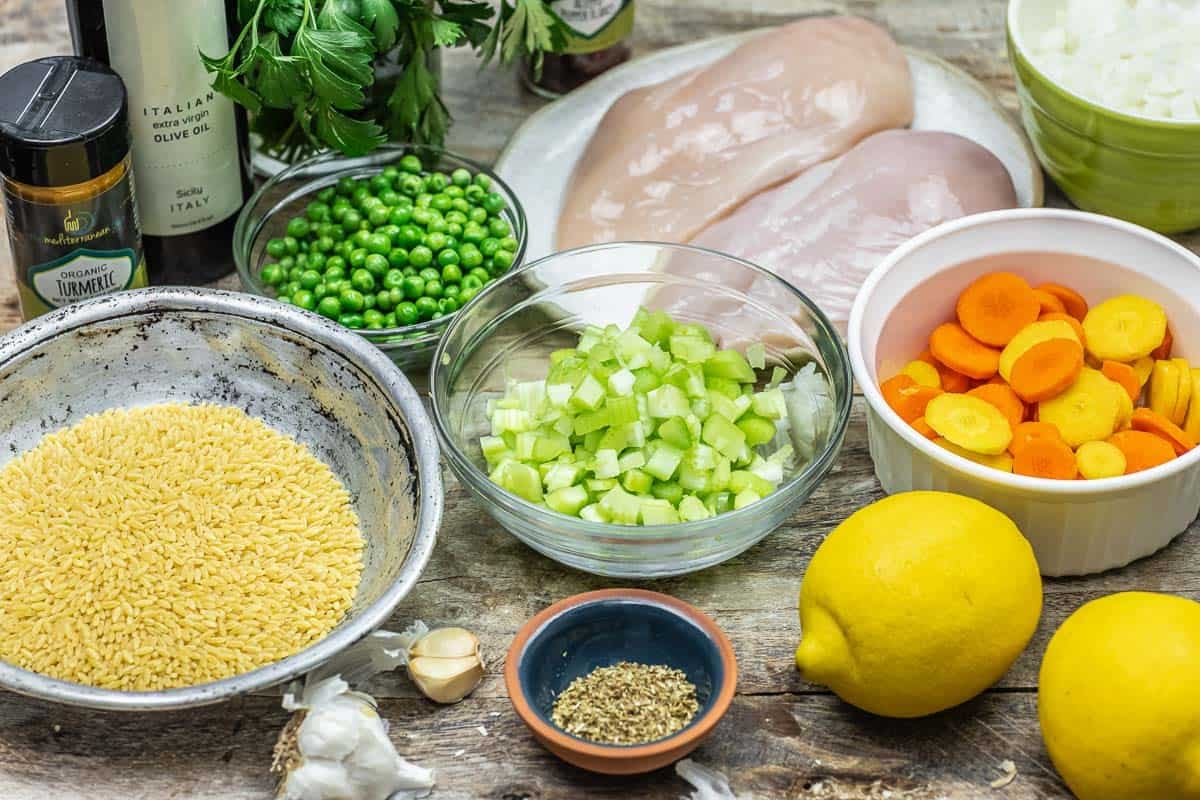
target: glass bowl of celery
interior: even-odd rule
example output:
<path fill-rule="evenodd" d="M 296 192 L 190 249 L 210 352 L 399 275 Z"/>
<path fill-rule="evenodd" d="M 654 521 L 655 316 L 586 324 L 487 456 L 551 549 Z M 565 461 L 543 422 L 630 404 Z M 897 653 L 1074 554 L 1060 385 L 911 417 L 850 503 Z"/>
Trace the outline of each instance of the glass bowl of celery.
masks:
<path fill-rule="evenodd" d="M 721 253 L 683 245 L 625 242 L 562 251 L 510 272 L 484 290 L 454 316 L 436 350 L 430 379 L 435 427 L 452 470 L 492 517 L 523 542 L 558 562 L 595 574 L 629 578 L 664 577 L 703 569 L 738 555 L 781 525 L 808 498 L 833 465 L 842 446 L 850 414 L 853 384 L 846 349 L 831 322 L 802 292 L 760 266 Z"/>

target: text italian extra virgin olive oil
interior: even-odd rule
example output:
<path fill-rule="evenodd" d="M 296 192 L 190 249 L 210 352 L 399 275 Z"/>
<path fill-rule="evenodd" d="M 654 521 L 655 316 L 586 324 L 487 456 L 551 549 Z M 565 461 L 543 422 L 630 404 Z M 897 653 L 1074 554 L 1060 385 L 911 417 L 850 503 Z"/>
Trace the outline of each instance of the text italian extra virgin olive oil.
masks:
<path fill-rule="evenodd" d="M 66 0 L 77 53 L 107 63 L 122 77 L 128 92 L 133 166 L 145 252 L 151 283 L 195 285 L 212 281 L 233 270 L 232 235 L 237 215 L 252 189 L 247 126 L 243 109 L 211 88 L 211 79 L 200 58 L 200 52 L 216 58 L 226 53 L 237 24 L 236 0 Z"/>

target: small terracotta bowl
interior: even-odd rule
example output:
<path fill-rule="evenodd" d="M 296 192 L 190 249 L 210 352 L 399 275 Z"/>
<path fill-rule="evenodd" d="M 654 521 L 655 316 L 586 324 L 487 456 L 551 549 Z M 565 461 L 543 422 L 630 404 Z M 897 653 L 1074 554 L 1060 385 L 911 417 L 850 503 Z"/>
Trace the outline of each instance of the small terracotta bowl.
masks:
<path fill-rule="evenodd" d="M 578 594 L 544 609 L 521 628 L 508 651 L 505 672 L 506 689 L 517 713 L 546 748 L 568 763 L 604 774 L 639 774 L 667 766 L 694 750 L 711 732 L 732 703 L 738 670 L 730 641 L 710 618 L 690 605 L 666 595 L 642 590 L 610 589 Z M 611 745 L 589 742 L 562 731 L 550 719 L 555 698 L 572 682 L 598 668 L 623 661 L 665 665 L 682 670 L 696 687 L 700 709 L 690 725 L 670 736 L 644 745 Z"/>

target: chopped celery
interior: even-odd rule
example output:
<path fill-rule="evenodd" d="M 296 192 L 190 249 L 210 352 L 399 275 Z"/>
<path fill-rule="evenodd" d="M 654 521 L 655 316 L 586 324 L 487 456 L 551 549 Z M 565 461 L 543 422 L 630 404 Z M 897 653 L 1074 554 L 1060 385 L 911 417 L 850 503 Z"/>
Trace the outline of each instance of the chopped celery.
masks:
<path fill-rule="evenodd" d="M 607 492 L 619 484 L 616 479 L 599 479 L 593 478 L 585 481 L 585 487 L 591 494 L 599 495 Z"/>
<path fill-rule="evenodd" d="M 704 444 L 696 444 L 696 446 L 688 451 L 685 457 L 689 464 L 699 469 L 706 471 L 710 471 L 716 467 L 717 463 L 717 457 L 715 452 L 712 447 Z"/>
<path fill-rule="evenodd" d="M 497 408 L 492 415 L 491 420 L 492 435 L 497 436 L 507 432 L 522 432 L 532 430 L 535 426 L 534 416 L 521 409 L 509 409 Z"/>
<path fill-rule="evenodd" d="M 637 403 L 635 397 L 610 397 L 604 409 L 607 413 L 607 426 L 620 426 L 638 421 L 639 415 Z"/>
<path fill-rule="evenodd" d="M 543 500 L 542 482 L 537 470 L 532 467 L 516 461 L 506 461 L 497 468 L 490 476 L 491 480 L 508 491 L 530 502 L 539 503 Z"/>
<path fill-rule="evenodd" d="M 679 449 L 662 441 L 648 459 L 643 469 L 658 480 L 667 481 L 671 479 L 683 459 L 684 452 Z"/>
<path fill-rule="evenodd" d="M 714 343 L 710 331 L 704 326 L 697 323 L 680 323 L 675 326 L 674 334 L 686 337 L 697 338 L 709 343 Z"/>
<path fill-rule="evenodd" d="M 747 489 L 735 495 L 733 508 L 740 509 L 762 499 L 760 495 L 751 489 Z"/>
<path fill-rule="evenodd" d="M 677 448 L 686 450 L 692 446 L 692 434 L 683 418 L 676 416 L 668 419 L 659 426 L 657 433 L 659 438 Z"/>
<path fill-rule="evenodd" d="M 774 491 L 774 485 L 750 471 L 736 470 L 731 473 L 728 484 L 728 489 L 736 494 L 740 494 L 748 489 L 753 491 L 760 495 L 765 495 Z"/>
<path fill-rule="evenodd" d="M 696 467 L 690 463 L 684 462 L 679 467 L 677 480 L 680 487 L 689 492 L 696 493 L 704 492 L 709 490 L 709 472 Z"/>
<path fill-rule="evenodd" d="M 734 350 L 723 350 L 715 353 L 704 361 L 703 367 L 705 376 L 726 378 L 742 383 L 753 383 L 756 379 L 755 373 L 744 356 Z"/>
<path fill-rule="evenodd" d="M 738 428 L 742 430 L 746 437 L 746 442 L 752 447 L 763 445 L 771 441 L 774 437 L 776 432 L 775 425 L 769 420 L 753 414 L 746 414 L 736 422 Z"/>
<path fill-rule="evenodd" d="M 733 509 L 733 495 L 727 491 L 719 491 L 708 495 L 705 499 L 705 507 L 714 515 L 719 515 L 727 512 Z"/>
<path fill-rule="evenodd" d="M 595 477 L 600 479 L 613 478 L 617 477 L 620 473 L 619 461 L 617 451 L 610 449 L 601 449 L 596 451 L 595 457 L 590 467 Z"/>
<path fill-rule="evenodd" d="M 775 388 L 752 395 L 752 410 L 758 416 L 773 420 L 785 418 L 787 414 L 787 409 L 785 400 L 782 390 Z"/>
<path fill-rule="evenodd" d="M 696 336 L 677 334 L 670 336 L 670 354 L 676 358 L 688 363 L 704 363 L 716 354 L 716 349 L 712 342 Z"/>
<path fill-rule="evenodd" d="M 654 480 L 650 475 L 639 469 L 631 469 L 623 474 L 620 480 L 621 485 L 628 491 L 635 494 L 649 494 L 653 486 Z"/>
<path fill-rule="evenodd" d="M 674 524 L 680 522 L 680 516 L 672 504 L 665 500 L 649 498 L 641 500 L 641 518 L 642 524 L 647 525 Z"/>
<path fill-rule="evenodd" d="M 633 326 L 644 339 L 653 344 L 664 344 L 675 330 L 676 326 L 673 320 L 664 312 L 660 311 L 650 312 L 643 308 L 638 311 L 633 321 Z"/>
<path fill-rule="evenodd" d="M 596 433 L 602 434 L 603 429 L 608 426 L 608 420 L 609 416 L 605 410 L 599 410 L 582 413 L 575 417 L 573 423 L 573 431 L 576 436 L 586 436 Z"/>
<path fill-rule="evenodd" d="M 571 403 L 582 410 L 596 410 L 605 399 L 604 386 L 592 375 L 588 374 L 582 380 L 571 398 Z"/>
<path fill-rule="evenodd" d="M 706 388 L 725 396 L 731 400 L 738 397 L 742 394 L 742 384 L 736 381 L 726 378 L 715 376 L 705 377 L 705 384 Z"/>
<path fill-rule="evenodd" d="M 732 472 L 732 467 L 729 459 L 720 457 L 709 478 L 709 491 L 723 491 L 728 489 Z"/>
<path fill-rule="evenodd" d="M 581 486 L 569 486 L 550 492 L 545 498 L 546 505 L 553 510 L 560 513 L 575 516 L 589 501 L 589 493 Z"/>
<path fill-rule="evenodd" d="M 589 432 L 584 436 L 582 444 L 585 449 L 593 454 L 600 448 L 605 434 L 601 427 Z M 578 454 L 577 452 L 577 460 L 583 460 Z M 617 448 L 608 448 L 612 450 Z"/>
<path fill-rule="evenodd" d="M 656 418 L 666 418 L 685 415 L 691 411 L 687 398 L 679 388 L 669 384 L 665 384 L 647 394 L 647 408 L 650 416 Z"/>
<path fill-rule="evenodd" d="M 764 459 L 756 455 L 748 467 L 748 471 L 756 475 L 769 484 L 776 486 L 783 482 L 784 472 L 782 461 L 777 459 L 773 455 L 771 459 Z"/>
<path fill-rule="evenodd" d="M 619 468 L 622 473 L 637 469 L 645 465 L 646 461 L 646 457 L 642 450 L 634 449 L 620 455 L 618 460 Z"/>
<path fill-rule="evenodd" d="M 543 478 L 544 487 L 548 491 L 553 491 L 574 485 L 579 482 L 583 474 L 583 470 L 578 465 L 570 464 L 554 463 Z"/>
<path fill-rule="evenodd" d="M 609 376 L 608 381 L 609 388 L 612 393 L 619 396 L 626 396 L 632 394 L 636 378 L 631 370 L 623 368 Z"/>
<path fill-rule="evenodd" d="M 714 414 L 718 415 L 733 423 L 740 416 L 737 405 L 734 400 L 716 391 L 710 391 L 708 394 L 708 400 Z"/>
<path fill-rule="evenodd" d="M 667 500 L 673 504 L 680 504 L 684 497 L 683 488 L 676 482 L 667 482 L 655 481 L 650 493 L 656 498 Z"/>
<path fill-rule="evenodd" d="M 578 516 L 582 519 L 590 522 L 607 523 L 610 521 L 607 513 L 603 511 L 598 504 L 591 504 L 585 506 L 579 510 Z"/>
<path fill-rule="evenodd" d="M 750 366 L 755 369 L 764 369 L 766 365 L 766 351 L 764 346 L 757 342 L 749 345 L 746 349 L 746 358 Z"/>
<path fill-rule="evenodd" d="M 561 362 L 570 358 L 576 358 L 579 352 L 573 348 L 558 349 L 550 353 L 550 360 L 551 366 L 557 365 Z"/>
<path fill-rule="evenodd" d="M 684 521 L 697 521 L 709 518 L 712 514 L 702 501 L 696 495 L 689 495 L 682 498 L 678 503 L 678 511 L 680 518 Z"/>
<path fill-rule="evenodd" d="M 501 454 L 508 450 L 508 448 L 503 438 L 496 436 L 483 436 L 480 440 L 481 450 L 486 460 L 490 463 L 494 461 Z"/>
<path fill-rule="evenodd" d="M 746 438 L 744 433 L 732 423 L 720 415 L 713 415 L 705 421 L 702 433 L 702 440 L 715 448 L 724 455 L 736 460 L 740 457 Z"/>
<path fill-rule="evenodd" d="M 771 378 L 768 385 L 768 389 L 773 389 L 779 386 L 787 379 L 788 375 L 787 370 L 780 366 L 773 367 Z"/>
<path fill-rule="evenodd" d="M 713 413 L 711 402 L 706 397 L 694 399 L 691 403 L 691 413 L 700 420 L 704 420 Z"/>
<path fill-rule="evenodd" d="M 637 525 L 639 521 L 642 500 L 617 486 L 606 492 L 599 502 L 600 508 L 608 514 L 611 522 L 628 525 Z"/>
<path fill-rule="evenodd" d="M 639 394 L 645 394 L 657 388 L 661 385 L 661 378 L 651 369 L 647 367 L 633 370 L 635 381 L 633 387 L 633 392 Z"/>

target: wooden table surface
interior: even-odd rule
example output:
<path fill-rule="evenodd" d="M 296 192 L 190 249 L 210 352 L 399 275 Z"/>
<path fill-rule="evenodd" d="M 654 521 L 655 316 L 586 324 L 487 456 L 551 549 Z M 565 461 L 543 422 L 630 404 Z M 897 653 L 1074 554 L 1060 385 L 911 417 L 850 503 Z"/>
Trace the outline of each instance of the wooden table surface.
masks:
<path fill-rule="evenodd" d="M 1036 715 L 1036 675 L 1047 640 L 1060 623 L 1084 602 L 1109 593 L 1133 589 L 1164 591 L 1200 599 L 1200 535 L 1195 526 L 1156 556 L 1098 577 L 1047 581 L 1043 622 L 1032 644 L 995 688 L 957 709 L 920 721 L 888 721 L 863 714 L 800 678 L 791 660 L 800 633 L 795 603 L 802 572 L 822 538 L 852 510 L 882 496 L 868 455 L 861 399 L 839 464 L 805 507 L 763 543 L 724 565 L 690 576 L 643 584 L 693 603 L 713 616 L 733 640 L 742 673 L 736 701 L 726 718 L 693 758 L 726 773 L 739 796 L 761 798 L 1069 798 L 1042 746 Z M 439 774 L 435 798 L 578 800 L 585 798 L 679 798 L 688 788 L 670 769 L 628 780 L 595 776 L 561 764 L 538 746 L 512 712 L 501 681 L 501 656 L 521 622 L 556 599 L 615 582 L 570 571 L 520 545 L 479 510 L 447 471 L 446 516 L 433 559 L 416 589 L 396 611 L 389 627 L 399 630 L 416 617 L 435 625 L 463 625 L 479 633 L 490 661 L 490 673 L 473 697 L 455 707 L 437 707 L 417 695 L 402 675 L 383 676 L 372 685 L 401 754 Z M 271 796 L 270 749 L 287 716 L 274 696 L 255 696 L 195 711 L 149 715 L 89 713 L 4 694 L 0 699 L 0 797 L 9 800 L 132 800 L 136 798 L 264 799 Z M 855 13 L 886 24 L 902 43 L 934 51 L 985 81 L 1008 107 L 1015 107 L 1012 80 L 1003 45 L 1004 0 L 639 0 L 636 42 L 640 52 L 814 13 Z M 452 148 L 489 161 L 517 125 L 543 102 L 521 91 L 513 74 L 479 71 L 468 53 L 452 53 L 443 61 L 447 97 L 457 122 L 450 139 Z M 0 0 L 0 71 L 31 57 L 70 50 L 61 0 Z M 0 331 L 19 321 L 7 250 L 0 257 Z M 989 789 L 1005 759 L 1015 762 L 1019 776 L 1004 789 Z M 1184 241 L 1200 252 L 1200 235 Z"/>

